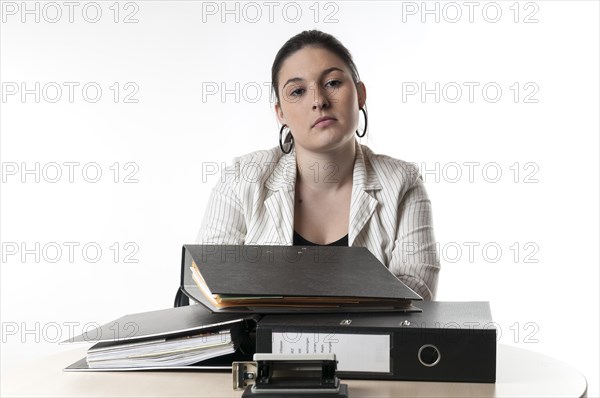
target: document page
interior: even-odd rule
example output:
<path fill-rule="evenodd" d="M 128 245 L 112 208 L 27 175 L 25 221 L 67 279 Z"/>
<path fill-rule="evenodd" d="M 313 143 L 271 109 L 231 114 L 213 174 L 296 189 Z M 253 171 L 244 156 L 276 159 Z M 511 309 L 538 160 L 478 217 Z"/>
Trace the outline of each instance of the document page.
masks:
<path fill-rule="evenodd" d="M 374 372 L 385 373 L 390 372 L 390 334 L 361 335 L 341 333 L 301 333 L 291 332 L 285 333 L 273 332 L 272 353 L 279 354 L 325 354 L 334 353 L 338 362 L 338 371 Z"/>

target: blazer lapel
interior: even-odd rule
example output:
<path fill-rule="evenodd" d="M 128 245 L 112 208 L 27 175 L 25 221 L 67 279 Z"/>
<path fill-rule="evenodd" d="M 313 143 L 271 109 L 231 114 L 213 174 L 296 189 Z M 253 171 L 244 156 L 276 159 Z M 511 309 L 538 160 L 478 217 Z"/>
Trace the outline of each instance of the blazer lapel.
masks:
<path fill-rule="evenodd" d="M 382 187 L 377 176 L 371 167 L 369 161 L 365 156 L 360 145 L 356 141 L 356 155 L 353 173 L 353 184 L 350 208 L 349 246 L 352 246 L 355 240 L 359 235 L 374 213 L 379 203 L 377 199 L 369 191 L 382 189 Z"/>
<path fill-rule="evenodd" d="M 275 167 L 272 173 L 266 181 L 265 186 L 271 191 L 265 203 L 272 225 L 276 228 L 279 239 L 279 243 L 283 245 L 293 245 L 294 204 L 296 172 L 295 149 L 288 154 L 283 155 Z"/>

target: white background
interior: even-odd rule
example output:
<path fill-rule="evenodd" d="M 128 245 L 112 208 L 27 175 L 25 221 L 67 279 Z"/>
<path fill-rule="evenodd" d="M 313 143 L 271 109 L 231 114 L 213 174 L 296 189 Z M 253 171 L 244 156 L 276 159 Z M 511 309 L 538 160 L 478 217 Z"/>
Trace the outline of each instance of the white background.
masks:
<path fill-rule="evenodd" d="M 437 300 L 489 301 L 500 332 L 499 342 L 541 352 L 573 365 L 588 378 L 588 396 L 598 396 L 599 180 L 599 7 L 596 1 L 478 2 L 471 17 L 465 3 L 427 2 L 427 9 L 439 9 L 439 23 L 435 14 L 424 14 L 422 2 L 334 2 L 315 5 L 311 2 L 275 3 L 271 17 L 265 3 L 227 3 L 232 14 L 225 14 L 222 3 L 140 1 L 119 4 L 76 2 L 70 23 L 69 8 L 62 3 L 25 3 L 35 13 L 25 13 L 21 2 L 2 2 L 0 79 L 2 84 L 0 156 L 2 164 L 1 223 L 2 258 L 1 271 L 2 373 L 41 353 L 64 349 L 55 342 L 128 313 L 170 308 L 179 281 L 181 245 L 195 240 L 210 191 L 219 177 L 218 170 L 235 156 L 277 145 L 279 128 L 269 98 L 270 67 L 277 51 L 287 39 L 305 29 L 317 28 L 337 36 L 351 51 L 368 91 L 369 133 L 361 141 L 375 151 L 416 163 L 421 167 L 433 207 L 436 238 L 439 243 L 442 267 Z M 407 87 L 422 87 L 432 90 L 440 83 L 439 103 L 433 95 L 407 95 Z M 93 87 L 85 98 L 81 88 L 89 82 L 103 90 L 96 103 Z M 36 82 L 40 83 L 38 103 L 34 93 L 20 96 L 23 88 L 35 91 Z M 70 183 L 67 162 L 78 162 Z M 98 182 L 89 182 L 98 167 L 102 172 Z M 454 103 L 456 85 L 462 88 L 462 97 Z M 477 84 L 470 102 L 467 84 Z M 57 86 L 62 87 L 62 96 L 54 102 Z M 68 83 L 75 88 L 70 102 Z M 95 23 L 97 7 L 103 12 Z M 497 98 L 494 86 L 503 90 Z M 218 87 L 213 95 L 206 88 Z"/>

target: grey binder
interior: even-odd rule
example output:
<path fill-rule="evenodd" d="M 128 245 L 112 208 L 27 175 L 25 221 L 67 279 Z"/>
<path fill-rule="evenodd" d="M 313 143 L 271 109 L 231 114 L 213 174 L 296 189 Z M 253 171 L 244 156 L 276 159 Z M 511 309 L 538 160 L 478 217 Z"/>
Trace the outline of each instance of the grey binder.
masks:
<path fill-rule="evenodd" d="M 390 313 L 287 315 L 265 315 L 257 325 L 257 353 L 293 354 L 335 353 L 338 361 L 338 374 L 340 378 L 473 382 L 495 382 L 496 364 L 496 329 L 491 317 L 489 302 L 421 302 L 422 313 Z"/>
<path fill-rule="evenodd" d="M 254 340 L 251 336 L 255 329 L 259 316 L 252 314 L 241 315 L 237 314 L 212 314 L 201 305 L 192 305 L 183 307 L 126 315 L 86 333 L 62 342 L 63 343 L 80 343 L 93 342 L 97 345 L 115 342 L 127 343 L 147 340 L 159 337 L 173 337 L 190 335 L 199 332 L 212 332 L 227 329 L 231 330 L 236 349 L 235 353 L 213 358 L 191 365 L 176 367 L 159 367 L 161 366 L 139 368 L 133 367 L 125 368 L 97 369 L 90 369 L 85 357 L 64 369 L 66 371 L 120 371 L 143 370 L 183 370 L 206 369 L 230 369 L 233 361 L 250 360 L 255 350 Z"/>
<path fill-rule="evenodd" d="M 204 305 L 212 312 L 247 312 L 270 313 L 396 311 L 419 311 L 410 302 L 423 299 L 390 272 L 366 247 L 307 246 L 215 245 L 184 245 L 182 253 L 181 290 L 190 298 Z M 190 270 L 192 263 L 196 264 L 211 293 L 226 296 L 272 296 L 329 298 L 350 297 L 363 300 L 362 304 L 346 306 L 342 308 L 304 308 L 280 306 L 267 307 L 251 306 L 228 308 L 215 308 L 202 293 L 193 279 Z"/>

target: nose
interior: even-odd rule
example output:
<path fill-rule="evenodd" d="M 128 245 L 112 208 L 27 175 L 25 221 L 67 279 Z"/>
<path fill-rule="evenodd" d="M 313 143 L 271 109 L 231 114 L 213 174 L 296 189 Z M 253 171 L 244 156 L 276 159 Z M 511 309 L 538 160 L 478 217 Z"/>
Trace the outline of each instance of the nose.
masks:
<path fill-rule="evenodd" d="M 318 109 L 324 109 L 329 107 L 330 105 L 329 100 L 327 96 L 327 92 L 323 90 L 318 86 L 313 90 L 314 94 L 313 107 L 312 105 L 313 110 Z"/>

